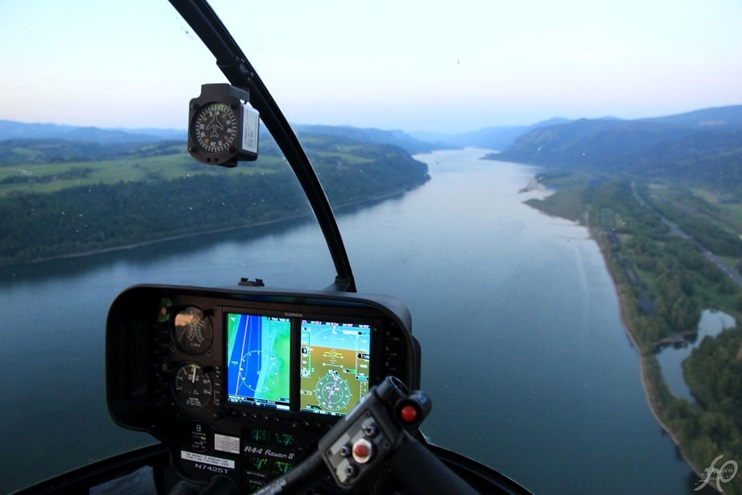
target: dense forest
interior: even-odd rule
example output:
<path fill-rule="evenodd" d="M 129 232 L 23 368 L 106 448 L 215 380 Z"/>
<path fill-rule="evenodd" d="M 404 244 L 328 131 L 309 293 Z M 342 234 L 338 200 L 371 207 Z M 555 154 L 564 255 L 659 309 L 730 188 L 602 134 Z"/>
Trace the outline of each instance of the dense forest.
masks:
<path fill-rule="evenodd" d="M 240 227 L 311 214 L 296 179 L 271 141 L 260 142 L 262 157 L 255 164 L 244 164 L 236 169 L 203 166 L 196 163 L 185 153 L 185 144 L 166 141 L 150 143 L 125 143 L 103 146 L 96 143 L 73 143 L 62 140 L 13 140 L 0 142 L 6 153 L 0 171 L 0 264 L 9 264 L 155 241 L 175 236 L 197 234 L 220 229 Z M 389 145 L 362 143 L 334 137 L 317 136 L 309 140 L 308 151 L 333 207 L 377 199 L 399 193 L 424 183 L 428 178 L 426 165 L 416 161 L 402 149 Z"/>

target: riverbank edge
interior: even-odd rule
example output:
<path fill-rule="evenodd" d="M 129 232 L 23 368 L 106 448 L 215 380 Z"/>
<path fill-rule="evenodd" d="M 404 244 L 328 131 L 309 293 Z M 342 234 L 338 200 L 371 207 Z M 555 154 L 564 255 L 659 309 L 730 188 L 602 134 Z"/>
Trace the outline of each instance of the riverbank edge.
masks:
<path fill-rule="evenodd" d="M 638 344 L 638 340 L 632 329 L 632 323 L 624 290 L 624 286 L 617 278 L 608 261 L 609 251 L 605 243 L 601 241 L 602 237 L 592 226 L 586 224 L 590 238 L 595 241 L 600 251 L 605 267 L 611 278 L 619 305 L 619 315 L 621 323 L 628 338 L 638 355 L 640 379 L 650 411 L 659 425 L 675 445 L 678 452 L 684 461 L 699 478 L 699 480 L 704 479 L 703 471 L 691 462 L 683 451 L 682 443 L 677 433 L 662 417 L 661 407 L 656 398 L 658 394 L 657 385 L 647 372 L 647 355 Z"/>
<path fill-rule="evenodd" d="M 590 221 L 590 209 L 584 210 L 571 218 L 561 215 L 550 209 L 541 207 L 540 202 L 527 200 L 522 203 L 548 216 L 569 220 L 585 227 L 588 231 L 588 237 L 597 244 L 606 270 L 610 275 L 619 306 L 619 317 L 625 333 L 638 356 L 640 380 L 650 412 L 660 427 L 676 446 L 677 452 L 689 468 L 702 480 L 704 471 L 691 462 L 683 449 L 683 445 L 678 434 L 662 417 L 662 406 L 657 398 L 660 394 L 659 385 L 655 380 L 659 379 L 665 387 L 666 384 L 660 373 L 659 377 L 650 376 L 648 368 L 651 355 L 639 345 L 639 341 L 633 330 L 632 320 L 625 291 L 626 287 L 617 277 L 610 263 L 610 247 L 606 242 L 606 237 L 602 235 L 602 231 L 593 226 Z M 529 186 L 525 186 L 520 192 L 526 192 Z M 529 185 L 538 177 L 534 176 Z M 714 491 L 718 491 L 715 487 L 710 485 Z"/>
<path fill-rule="evenodd" d="M 274 225 L 295 220 L 312 218 L 313 210 L 304 213 L 284 216 L 268 220 L 242 225 L 224 227 L 202 231 L 179 234 L 157 239 L 81 252 L 64 254 L 55 256 L 24 261 L 16 263 L 0 264 L 0 268 L 9 268 L 15 266 L 20 266 L 36 264 L 58 260 L 79 258 L 139 248 L 177 240 L 240 230 Z M 381 194 L 339 204 L 331 207 L 336 215 L 344 209 L 360 206 L 370 206 L 402 195 L 424 185 L 430 180 L 429 175 L 424 182 Z"/>

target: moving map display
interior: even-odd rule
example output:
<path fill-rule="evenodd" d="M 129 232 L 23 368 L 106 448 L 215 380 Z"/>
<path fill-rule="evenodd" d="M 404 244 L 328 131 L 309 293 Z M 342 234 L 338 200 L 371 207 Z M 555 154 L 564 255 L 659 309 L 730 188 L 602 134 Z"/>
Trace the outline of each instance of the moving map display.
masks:
<path fill-rule="evenodd" d="M 371 329 L 370 325 L 302 320 L 301 324 L 300 377 L 300 410 L 333 415 L 345 415 L 368 391 L 370 352 L 370 337 Z"/>
<path fill-rule="evenodd" d="M 290 380 L 291 323 L 289 319 L 256 315 L 233 313 L 226 313 L 227 339 L 227 398 L 228 402 L 268 406 L 284 409 L 289 409 Z"/>

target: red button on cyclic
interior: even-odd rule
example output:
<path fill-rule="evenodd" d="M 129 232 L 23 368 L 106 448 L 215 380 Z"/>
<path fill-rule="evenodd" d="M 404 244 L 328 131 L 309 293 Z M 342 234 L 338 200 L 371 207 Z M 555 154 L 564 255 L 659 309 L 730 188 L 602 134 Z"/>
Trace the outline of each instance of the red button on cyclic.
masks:
<path fill-rule="evenodd" d="M 372 457 L 373 453 L 373 445 L 367 440 L 360 438 L 354 443 L 352 452 L 354 460 L 360 464 L 366 463 Z"/>
<path fill-rule="evenodd" d="M 416 408 L 412 405 L 408 405 L 401 408 L 400 413 L 400 419 L 405 423 L 411 424 L 415 422 L 418 416 L 418 412 Z"/>

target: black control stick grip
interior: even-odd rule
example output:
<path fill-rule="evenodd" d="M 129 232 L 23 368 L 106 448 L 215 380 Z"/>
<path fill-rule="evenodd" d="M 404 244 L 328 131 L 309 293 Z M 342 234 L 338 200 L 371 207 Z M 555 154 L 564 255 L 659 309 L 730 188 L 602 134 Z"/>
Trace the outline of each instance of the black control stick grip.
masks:
<path fill-rule="evenodd" d="M 275 495 L 287 492 L 295 493 L 314 486 L 328 470 L 334 481 L 341 489 L 348 490 L 353 489 L 365 478 L 373 479 L 373 473 L 383 472 L 390 458 L 392 471 L 412 494 L 428 494 L 433 487 L 437 493 L 476 494 L 474 490 L 407 432 L 417 428 L 431 410 L 431 402 L 427 395 L 419 391 L 409 393 L 405 385 L 397 378 L 389 376 L 365 395 L 359 403 L 328 432 L 318 441 L 318 450 L 294 469 L 261 488 L 253 495 Z"/>
<path fill-rule="evenodd" d="M 405 487 L 411 495 L 426 495 L 432 492 L 462 495 L 478 495 L 478 493 L 450 469 L 421 443 L 412 438 L 409 434 L 405 433 L 406 437 L 392 458 L 390 465 L 392 473 Z"/>

